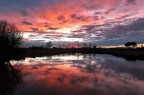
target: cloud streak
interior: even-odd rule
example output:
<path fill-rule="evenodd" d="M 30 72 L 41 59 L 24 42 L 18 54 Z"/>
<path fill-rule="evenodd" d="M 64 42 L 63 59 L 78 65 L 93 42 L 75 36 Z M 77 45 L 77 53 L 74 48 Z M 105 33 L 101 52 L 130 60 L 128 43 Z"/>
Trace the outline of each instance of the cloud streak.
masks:
<path fill-rule="evenodd" d="M 74 39 L 74 41 L 89 41 L 91 40 L 92 42 L 101 41 L 107 39 L 112 39 L 116 37 L 120 37 L 121 38 L 128 35 L 129 36 L 133 37 L 133 35 L 139 35 L 143 33 L 143 18 L 144 16 L 143 11 L 144 13 L 143 7 L 144 1 L 142 0 L 34 0 L 36 1 L 30 0 L 20 0 L 22 1 L 16 0 L 1 0 L 0 3 L 0 19 L 9 21 L 12 23 L 16 24 L 21 31 L 26 35 L 30 32 L 32 33 L 47 34 L 50 36 L 48 37 L 42 37 L 40 36 L 35 38 L 30 36 L 26 39 L 32 40 L 33 38 L 38 39 L 42 39 L 47 41 L 50 40 L 55 40 L 57 38 L 63 41 L 70 39 Z M 59 38 L 56 36 L 59 35 Z"/>

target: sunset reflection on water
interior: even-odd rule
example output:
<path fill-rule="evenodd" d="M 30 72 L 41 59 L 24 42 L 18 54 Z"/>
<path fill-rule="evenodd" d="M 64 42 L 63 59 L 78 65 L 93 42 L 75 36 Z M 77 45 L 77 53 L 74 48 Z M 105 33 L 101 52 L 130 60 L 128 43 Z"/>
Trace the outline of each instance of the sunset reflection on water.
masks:
<path fill-rule="evenodd" d="M 22 73 L 24 81 L 23 83 L 19 85 L 18 89 L 15 91 L 14 95 L 143 95 L 144 93 L 144 79 L 143 75 L 144 71 L 144 62 L 140 61 L 131 62 L 126 60 L 122 58 L 118 58 L 113 56 L 107 55 L 81 55 L 78 54 L 74 55 L 62 55 L 49 57 L 45 57 L 27 58 L 25 60 L 15 61 L 11 61 L 12 64 L 16 64 L 18 63 L 23 64 L 23 71 Z"/>

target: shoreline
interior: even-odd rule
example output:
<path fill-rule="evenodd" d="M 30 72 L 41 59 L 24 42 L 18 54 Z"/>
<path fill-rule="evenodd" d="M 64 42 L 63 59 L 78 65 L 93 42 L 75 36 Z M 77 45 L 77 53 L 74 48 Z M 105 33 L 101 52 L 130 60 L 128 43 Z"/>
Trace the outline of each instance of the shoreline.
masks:
<path fill-rule="evenodd" d="M 39 49 L 26 49 L 18 48 L 20 49 L 15 49 L 12 51 L 13 50 L 3 50 L 3 52 L 4 54 L 4 51 L 7 52 L 9 51 L 9 56 L 10 54 L 13 58 L 13 59 L 17 58 L 16 59 L 28 57 L 34 57 L 49 56 L 63 54 L 73 54 L 77 53 L 84 54 L 106 54 L 113 55 L 118 57 L 122 57 L 126 59 L 127 60 L 133 61 L 140 60 L 144 60 L 144 48 L 132 49 L 124 48 L 120 49 L 122 48 L 113 48 L 109 49 L 99 48 L 81 48 L 65 49 L 59 48 L 49 49 L 45 48 Z M 2 54 L 1 54 L 2 57 L 4 55 Z"/>
<path fill-rule="evenodd" d="M 122 57 L 126 59 L 127 60 L 135 61 L 136 60 L 144 60 L 144 50 L 143 48 L 135 49 L 124 49 L 114 48 L 110 49 L 94 48 L 88 48 L 72 49 L 63 49 L 57 48 L 55 49 L 25 49 L 25 53 L 24 56 L 27 57 L 34 57 L 45 56 L 49 56 L 63 54 L 73 54 L 77 53 L 84 54 L 106 54 L 113 55 L 118 57 Z"/>

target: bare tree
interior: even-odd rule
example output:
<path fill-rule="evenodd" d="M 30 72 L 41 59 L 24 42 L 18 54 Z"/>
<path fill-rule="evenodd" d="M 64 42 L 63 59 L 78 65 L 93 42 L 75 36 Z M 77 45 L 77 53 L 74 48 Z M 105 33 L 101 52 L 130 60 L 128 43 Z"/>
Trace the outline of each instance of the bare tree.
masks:
<path fill-rule="evenodd" d="M 20 32 L 15 25 L 11 24 L 6 21 L 0 21 L 0 48 L 15 48 L 19 46 L 21 42 L 22 38 L 22 37 L 23 36 L 18 33 Z"/>

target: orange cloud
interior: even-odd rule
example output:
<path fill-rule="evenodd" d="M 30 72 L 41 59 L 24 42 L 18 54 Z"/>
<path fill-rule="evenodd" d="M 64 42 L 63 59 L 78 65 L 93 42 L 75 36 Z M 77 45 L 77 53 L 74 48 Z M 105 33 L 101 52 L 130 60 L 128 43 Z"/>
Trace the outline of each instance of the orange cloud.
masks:
<path fill-rule="evenodd" d="M 11 2 L 12 4 L 8 6 L 7 7 L 5 11 L 1 11 L 0 15 L 0 19 L 4 19 L 9 21 L 17 25 L 18 28 L 24 32 L 48 32 L 52 33 L 52 31 L 56 33 L 65 33 L 67 30 L 67 33 L 72 34 L 71 30 L 72 31 L 79 30 L 81 26 L 86 25 L 99 25 L 104 24 L 111 21 L 114 22 L 115 20 L 116 24 L 118 21 L 123 20 L 123 21 L 128 18 L 139 18 L 144 16 L 142 8 L 143 8 L 144 1 L 142 0 L 47 0 L 36 0 L 40 2 L 29 2 L 27 0 L 22 3 L 27 3 L 25 7 L 22 4 L 18 5 L 20 9 L 14 7 L 16 6 L 12 6 L 13 2 Z M 3 4 L 1 2 L 0 0 L 0 5 Z M 86 33 L 88 32 L 92 32 L 90 31 L 86 31 Z M 1 6 L 0 6 L 0 10 L 2 9 Z"/>

